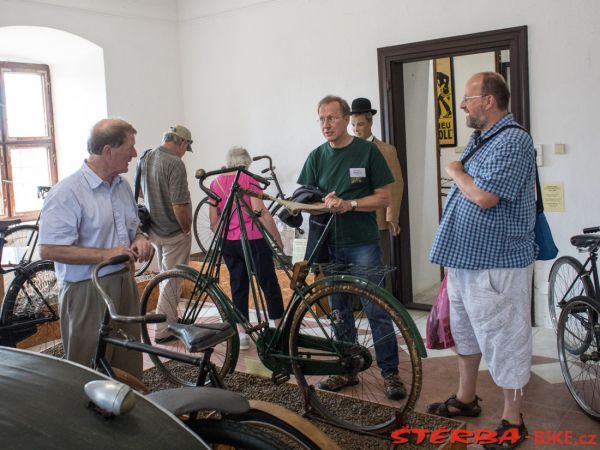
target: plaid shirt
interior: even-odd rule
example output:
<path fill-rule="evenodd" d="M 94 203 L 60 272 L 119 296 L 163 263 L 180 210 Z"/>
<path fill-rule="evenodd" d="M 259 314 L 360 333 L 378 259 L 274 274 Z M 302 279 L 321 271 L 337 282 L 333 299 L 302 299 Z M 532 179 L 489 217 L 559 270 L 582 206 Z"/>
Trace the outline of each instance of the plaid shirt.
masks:
<path fill-rule="evenodd" d="M 483 144 L 465 165 L 465 170 L 474 180 L 476 186 L 499 197 L 501 201 L 492 208 L 484 209 L 467 199 L 455 184 L 449 194 L 429 258 L 432 263 L 454 268 L 475 270 L 526 267 L 535 260 L 536 248 L 534 243 L 535 207 L 535 152 L 532 140 L 528 133 L 516 128 L 508 128 Z M 468 154 L 480 140 L 484 140 L 505 125 L 514 124 L 512 114 L 507 114 L 482 135 L 478 130 L 473 134 L 461 158 Z"/>

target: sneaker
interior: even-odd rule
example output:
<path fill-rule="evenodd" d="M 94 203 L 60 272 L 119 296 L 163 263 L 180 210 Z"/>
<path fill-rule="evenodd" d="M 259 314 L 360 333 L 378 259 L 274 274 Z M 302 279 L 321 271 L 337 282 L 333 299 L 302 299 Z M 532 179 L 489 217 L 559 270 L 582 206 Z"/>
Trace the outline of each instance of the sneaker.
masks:
<path fill-rule="evenodd" d="M 250 347 L 250 340 L 249 336 L 245 333 L 239 333 L 240 349 L 241 350 L 248 350 Z"/>
<path fill-rule="evenodd" d="M 331 375 L 326 379 L 321 381 L 317 384 L 317 388 L 328 391 L 337 391 L 345 387 L 357 385 L 359 382 L 357 375 Z"/>
<path fill-rule="evenodd" d="M 392 374 L 384 377 L 384 392 L 387 398 L 391 400 L 399 400 L 405 398 L 407 394 L 406 389 L 398 374 Z"/>

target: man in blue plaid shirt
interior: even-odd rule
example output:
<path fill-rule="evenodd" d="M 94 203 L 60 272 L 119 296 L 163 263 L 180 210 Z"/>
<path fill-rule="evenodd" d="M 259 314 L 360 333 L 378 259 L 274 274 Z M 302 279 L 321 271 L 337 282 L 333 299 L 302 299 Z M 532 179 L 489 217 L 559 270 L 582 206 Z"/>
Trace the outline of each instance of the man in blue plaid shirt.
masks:
<path fill-rule="evenodd" d="M 517 127 L 508 109 L 509 91 L 504 79 L 495 72 L 477 73 L 468 80 L 460 107 L 467 113 L 466 124 L 475 130 L 461 158 L 446 166 L 446 172 L 454 180 L 430 255 L 430 262 L 448 267 L 447 289 L 450 301 L 451 330 L 455 341 L 459 358 L 459 385 L 457 393 L 444 402 L 429 404 L 428 412 L 448 417 L 480 415 L 481 410 L 476 393 L 477 376 L 482 353 L 494 381 L 504 391 L 504 408 L 498 434 L 513 428 L 520 438 L 511 445 L 487 444 L 484 448 L 493 449 L 515 448 L 528 435 L 521 415 L 522 389 L 530 377 L 532 342 L 530 306 L 533 265 L 537 249 L 534 243 L 535 203 L 535 153 L 533 143 L 528 133 Z"/>

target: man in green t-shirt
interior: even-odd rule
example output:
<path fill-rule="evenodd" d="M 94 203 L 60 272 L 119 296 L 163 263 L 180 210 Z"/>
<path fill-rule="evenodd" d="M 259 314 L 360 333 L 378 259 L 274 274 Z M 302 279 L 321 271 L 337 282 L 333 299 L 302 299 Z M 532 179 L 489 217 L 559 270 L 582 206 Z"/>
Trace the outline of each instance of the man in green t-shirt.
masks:
<path fill-rule="evenodd" d="M 339 213 L 335 218 L 336 222 L 329 240 L 328 251 L 333 263 L 372 267 L 383 265 L 375 210 L 389 206 L 390 187 L 394 180 L 385 160 L 375 145 L 362 139 L 351 136 L 348 132 L 350 117 L 350 107 L 346 101 L 337 96 L 327 96 L 318 103 L 319 123 L 326 142 L 310 153 L 298 178 L 298 184 L 318 187 L 321 191 L 329 193 L 322 199 L 328 207 Z M 394 336 L 393 324 L 387 313 L 370 302 L 362 302 L 372 328 L 377 362 L 383 378 L 383 391 L 388 398 L 395 400 L 406 397 L 406 390 L 398 374 L 399 357 L 397 341 L 383 337 Z M 355 327 L 350 298 L 345 295 L 335 295 L 330 298 L 331 307 L 338 319 L 336 338 L 346 340 L 356 340 L 357 332 Z M 356 374 L 332 375 L 317 384 L 318 388 L 335 392 L 347 386 L 356 385 L 359 381 Z M 378 284 L 382 281 L 376 275 L 368 279 Z"/>

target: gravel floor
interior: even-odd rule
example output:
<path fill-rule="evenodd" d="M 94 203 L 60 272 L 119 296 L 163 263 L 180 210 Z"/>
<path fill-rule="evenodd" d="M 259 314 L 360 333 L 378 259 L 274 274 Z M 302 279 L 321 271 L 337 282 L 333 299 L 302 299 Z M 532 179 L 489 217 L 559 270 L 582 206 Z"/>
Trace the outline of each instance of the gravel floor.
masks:
<path fill-rule="evenodd" d="M 299 413 L 303 413 L 303 401 L 297 386 L 290 384 L 275 385 L 271 380 L 263 377 L 236 372 L 227 376 L 225 380 L 227 387 L 232 391 L 239 392 L 248 398 L 273 402 L 279 404 Z M 430 444 L 392 446 L 390 439 L 383 439 L 346 430 L 317 420 L 308 419 L 338 443 L 341 448 L 347 450 L 386 450 L 391 448 L 414 449 L 436 449 L 440 446 Z M 426 428 L 432 430 L 443 426 L 453 428 L 457 422 L 413 412 L 408 415 L 407 419 L 409 426 L 416 428 Z M 153 390 L 178 387 L 177 385 L 166 380 L 158 370 L 154 368 L 144 372 L 143 383 Z M 349 402 L 347 407 L 351 407 L 353 402 Z"/>
<path fill-rule="evenodd" d="M 236 372 L 225 377 L 225 382 L 229 390 L 242 393 L 246 398 L 273 402 L 286 407 L 301 414 L 303 410 L 303 401 L 297 386 L 290 384 L 275 385 L 270 379 L 250 374 Z M 317 420 L 308 419 L 335 440 L 342 449 L 349 450 L 385 450 L 393 448 L 401 448 L 405 450 L 421 449 L 430 450 L 439 448 L 439 446 L 427 443 L 397 446 L 391 445 L 391 440 L 361 434 L 340 428 Z M 432 430 L 442 427 L 452 428 L 456 426 L 456 421 L 424 414 L 413 412 L 407 416 L 408 426 L 415 428 L 424 428 Z M 176 388 L 180 386 L 167 380 L 158 369 L 153 368 L 145 371 L 142 381 L 151 391 L 155 391 L 168 388 Z M 61 358 L 63 354 L 61 344 L 44 352 Z M 352 407 L 352 401 L 340 403 L 344 407 Z M 181 370 L 196 370 L 192 367 L 182 366 Z"/>

